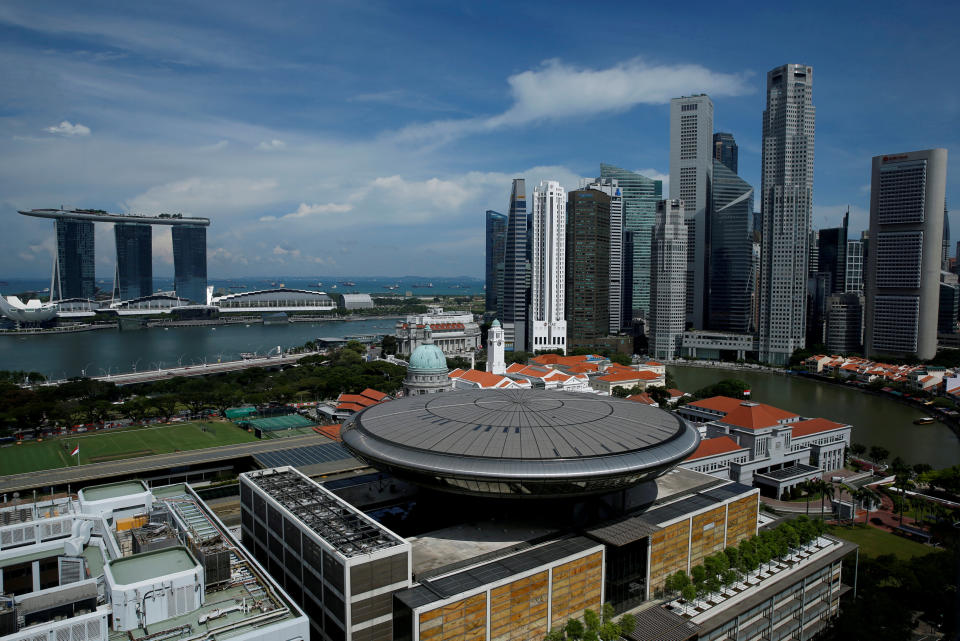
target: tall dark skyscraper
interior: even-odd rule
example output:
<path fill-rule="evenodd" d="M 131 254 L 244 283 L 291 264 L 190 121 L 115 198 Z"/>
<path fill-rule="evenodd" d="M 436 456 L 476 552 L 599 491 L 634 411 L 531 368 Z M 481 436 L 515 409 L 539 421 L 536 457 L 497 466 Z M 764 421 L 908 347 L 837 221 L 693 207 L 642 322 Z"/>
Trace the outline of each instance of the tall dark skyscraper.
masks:
<path fill-rule="evenodd" d="M 753 331 L 751 304 L 754 290 L 753 247 L 753 188 L 721 161 L 714 159 L 712 189 L 710 207 L 710 250 L 708 307 L 707 327 L 713 330 L 746 333 Z"/>
<path fill-rule="evenodd" d="M 609 283 L 610 237 L 610 211 L 611 197 L 602 191 L 591 189 L 583 189 L 568 193 L 566 236 L 566 297 L 567 341 L 570 348 L 595 345 L 598 340 L 609 335 Z"/>
<path fill-rule="evenodd" d="M 718 132 L 713 134 L 714 155 L 714 159 L 721 162 L 734 174 L 738 174 L 738 147 L 732 134 Z"/>
<path fill-rule="evenodd" d="M 633 249 L 628 253 L 624 247 L 624 262 L 631 262 L 630 269 L 632 275 L 629 280 L 623 274 L 622 279 L 624 294 L 622 298 L 622 304 L 629 300 L 632 308 L 624 308 L 625 326 L 631 326 L 633 316 L 646 318 L 650 308 L 650 253 L 653 227 L 656 214 L 657 203 L 662 199 L 662 182 L 612 165 L 601 163 L 601 179 L 616 179 L 621 192 L 622 199 L 623 233 L 633 232 L 635 237 Z M 625 264 L 624 273 L 628 269 Z"/>
<path fill-rule="evenodd" d="M 529 302 L 530 262 L 529 229 L 530 223 L 526 205 L 525 180 L 521 178 L 513 180 L 509 206 L 504 264 L 503 305 L 503 316 L 501 320 L 504 330 L 506 346 L 516 351 L 527 351 L 526 339 L 527 329 L 526 325 Z"/>
<path fill-rule="evenodd" d="M 114 225 L 117 261 L 116 263 L 115 294 L 120 300 L 129 300 L 151 294 L 153 289 L 152 262 L 152 230 L 149 225 L 125 223 L 118 223 Z"/>
<path fill-rule="evenodd" d="M 487 210 L 485 215 L 486 231 L 486 271 L 485 310 L 500 318 L 503 312 L 502 301 L 502 293 L 508 220 L 508 216 L 492 210 Z"/>
<path fill-rule="evenodd" d="M 848 235 L 849 211 L 844 216 L 842 226 L 834 228 L 819 229 L 817 250 L 818 255 L 816 272 L 830 272 L 831 293 L 840 293 L 845 290 L 846 250 Z"/>
<path fill-rule="evenodd" d="M 199 304 L 206 304 L 207 273 L 206 250 L 206 227 L 194 225 L 183 225 L 171 227 L 175 274 L 175 292 L 178 297 Z"/>
<path fill-rule="evenodd" d="M 95 292 L 95 242 L 93 222 L 68 219 L 55 219 L 57 247 L 51 286 L 51 301 L 78 298 L 93 299 Z"/>

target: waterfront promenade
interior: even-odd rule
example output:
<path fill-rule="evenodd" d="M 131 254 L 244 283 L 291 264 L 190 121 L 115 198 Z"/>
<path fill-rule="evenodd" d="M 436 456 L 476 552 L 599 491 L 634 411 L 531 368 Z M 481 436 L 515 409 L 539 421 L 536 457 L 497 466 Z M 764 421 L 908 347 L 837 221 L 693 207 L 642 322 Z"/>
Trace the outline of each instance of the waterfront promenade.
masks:
<path fill-rule="evenodd" d="M 175 377 L 203 376 L 260 367 L 275 367 L 292 365 L 301 359 L 323 353 L 318 351 L 310 351 L 296 354 L 262 357 L 196 365 L 142 371 L 100 376 L 90 378 L 119 385 L 153 382 Z M 47 384 L 56 385 L 65 381 L 56 381 Z"/>

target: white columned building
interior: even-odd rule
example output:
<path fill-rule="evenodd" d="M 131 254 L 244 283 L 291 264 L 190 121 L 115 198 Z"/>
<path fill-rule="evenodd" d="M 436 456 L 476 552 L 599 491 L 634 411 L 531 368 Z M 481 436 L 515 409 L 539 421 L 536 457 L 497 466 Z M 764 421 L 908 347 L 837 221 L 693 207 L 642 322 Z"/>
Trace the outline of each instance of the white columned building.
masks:
<path fill-rule="evenodd" d="M 671 99 L 670 112 L 670 200 L 683 200 L 688 236 L 687 251 L 686 300 L 686 320 L 699 330 L 705 328 L 708 256 L 708 204 L 713 174 L 713 103 L 706 94 Z"/>
<path fill-rule="evenodd" d="M 688 231 L 685 220 L 683 200 L 662 200 L 658 203 L 652 243 L 650 335 L 651 354 L 657 359 L 671 360 L 677 356 L 686 323 L 686 304 Z"/>
<path fill-rule="evenodd" d="M 778 365 L 786 365 L 794 350 L 805 347 L 808 262 L 808 247 L 810 239 L 814 158 L 815 109 L 812 103 L 812 67 L 796 64 L 786 64 L 767 73 L 767 98 L 763 121 L 761 208 L 762 216 L 761 281 L 759 334 L 759 353 L 761 361 Z"/>
<path fill-rule="evenodd" d="M 565 289 L 565 252 L 566 192 L 557 181 L 542 181 L 534 191 L 532 227 L 531 274 L 531 322 L 529 351 L 559 349 L 566 350 Z"/>

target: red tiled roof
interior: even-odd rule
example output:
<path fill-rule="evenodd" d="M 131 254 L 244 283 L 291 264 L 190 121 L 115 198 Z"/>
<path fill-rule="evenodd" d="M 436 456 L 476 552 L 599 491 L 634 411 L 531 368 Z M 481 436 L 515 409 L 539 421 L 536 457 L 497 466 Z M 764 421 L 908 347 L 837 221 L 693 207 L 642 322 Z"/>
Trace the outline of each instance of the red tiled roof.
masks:
<path fill-rule="evenodd" d="M 460 367 L 449 372 L 448 375 L 449 378 L 457 378 L 467 371 L 468 370 L 461 369 Z"/>
<path fill-rule="evenodd" d="M 435 332 L 440 331 L 456 331 L 464 329 L 464 323 L 437 323 L 430 325 L 431 331 Z"/>
<path fill-rule="evenodd" d="M 645 365 L 650 366 L 655 366 L 660 367 L 658 366 L 663 366 L 663 364 L 656 361 L 651 360 L 646 362 Z"/>
<path fill-rule="evenodd" d="M 571 366 L 585 362 L 589 358 L 585 355 L 565 356 L 554 354 L 542 354 L 530 359 L 540 365 L 552 365 Z"/>
<path fill-rule="evenodd" d="M 757 403 L 748 403 L 728 412 L 721 420 L 724 424 L 751 429 L 760 429 L 775 426 L 782 420 L 797 417 L 798 415 L 769 405 Z"/>
<path fill-rule="evenodd" d="M 620 382 L 646 380 L 648 381 L 661 379 L 661 376 L 653 372 L 647 371 L 639 371 L 629 369 L 626 371 L 618 371 L 598 378 L 606 382 Z"/>
<path fill-rule="evenodd" d="M 356 412 L 363 410 L 366 407 L 353 403 L 345 402 L 347 403 L 339 403 L 336 408 L 337 411 L 344 410 L 348 410 Z"/>
<path fill-rule="evenodd" d="M 846 425 L 819 418 L 815 418 L 798 422 L 791 425 L 792 429 L 792 438 L 797 438 L 820 432 L 832 430 L 844 427 Z"/>
<path fill-rule="evenodd" d="M 656 401 L 649 396 L 646 392 L 642 392 L 638 394 L 631 395 L 625 398 L 631 401 L 638 402 L 649 405 L 655 405 Z"/>
<path fill-rule="evenodd" d="M 377 404 L 377 402 L 365 396 L 356 394 L 340 394 L 338 398 L 338 403 L 354 403 L 366 407 Z"/>
<path fill-rule="evenodd" d="M 581 364 L 570 366 L 566 368 L 566 371 L 572 374 L 580 374 L 584 373 L 595 372 L 599 369 L 596 363 L 585 363 L 587 362 Z"/>
<path fill-rule="evenodd" d="M 729 436 L 721 436 L 713 438 L 702 439 L 696 451 L 685 459 L 688 461 L 740 450 L 747 450 Z"/>
<path fill-rule="evenodd" d="M 739 407 L 743 400 L 722 396 L 717 396 L 691 402 L 688 406 L 728 413 Z"/>
<path fill-rule="evenodd" d="M 459 374 L 456 378 L 476 383 L 483 388 L 491 388 L 501 386 L 514 382 L 509 378 L 488 372 L 470 369 L 472 370 L 466 370 Z"/>
<path fill-rule="evenodd" d="M 374 401 L 381 402 L 389 399 L 388 395 L 377 390 L 371 388 L 367 388 L 360 393 L 362 396 L 373 399 Z"/>

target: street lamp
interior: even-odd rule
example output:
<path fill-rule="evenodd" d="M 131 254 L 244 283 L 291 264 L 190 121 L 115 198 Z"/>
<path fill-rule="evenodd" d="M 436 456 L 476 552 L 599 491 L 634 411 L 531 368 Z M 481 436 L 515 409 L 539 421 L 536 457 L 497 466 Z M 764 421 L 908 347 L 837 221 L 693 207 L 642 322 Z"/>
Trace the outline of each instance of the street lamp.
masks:
<path fill-rule="evenodd" d="M 136 373 L 138 364 L 141 359 L 142 358 L 138 358 L 135 362 L 132 363 L 132 369 L 134 373 Z"/>
<path fill-rule="evenodd" d="M 81 369 L 81 375 L 82 377 L 86 377 L 86 371 L 89 366 L 93 364 L 93 362 L 89 362 L 82 368 Z"/>

